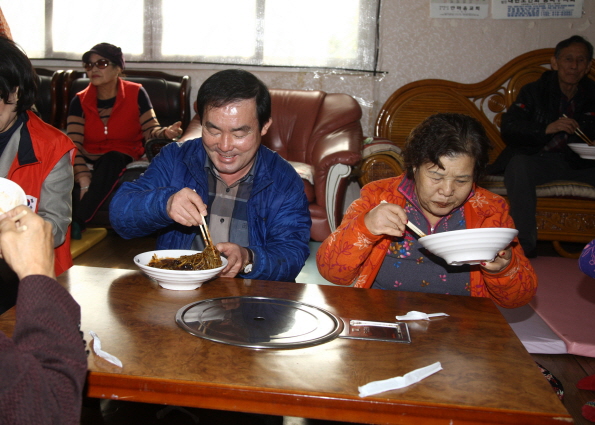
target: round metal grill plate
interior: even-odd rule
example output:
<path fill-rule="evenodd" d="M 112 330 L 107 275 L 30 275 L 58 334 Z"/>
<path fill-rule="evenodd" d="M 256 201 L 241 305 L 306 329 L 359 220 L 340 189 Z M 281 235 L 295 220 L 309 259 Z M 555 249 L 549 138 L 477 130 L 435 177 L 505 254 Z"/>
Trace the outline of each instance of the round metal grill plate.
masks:
<path fill-rule="evenodd" d="M 204 300 L 190 304 L 180 309 L 176 315 L 176 322 L 180 327 L 193 335 L 210 340 L 227 344 L 255 348 L 299 348 L 324 343 L 337 337 L 343 329 L 343 322 L 329 312 L 318 307 L 290 300 L 262 297 L 226 297 Z"/>

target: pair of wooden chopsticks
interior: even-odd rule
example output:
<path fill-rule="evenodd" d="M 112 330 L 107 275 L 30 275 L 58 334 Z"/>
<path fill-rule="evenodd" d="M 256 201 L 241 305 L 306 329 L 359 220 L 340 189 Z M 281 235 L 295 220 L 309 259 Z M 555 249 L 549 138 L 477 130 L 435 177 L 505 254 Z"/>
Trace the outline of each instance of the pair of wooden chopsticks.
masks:
<path fill-rule="evenodd" d="M 573 132 L 578 136 L 586 143 L 590 146 L 595 146 L 595 142 L 591 141 L 580 129 L 581 128 L 578 128 Z M 564 113 L 563 116 L 564 118 L 568 118 Z"/>
<path fill-rule="evenodd" d="M 206 219 L 207 218 L 203 217 L 203 224 L 199 225 L 202 235 L 206 245 L 209 245 L 214 248 L 214 245 L 210 236 L 210 234 L 206 223 Z"/>
<path fill-rule="evenodd" d="M 203 215 L 202 220 L 203 220 L 203 224 L 198 226 L 200 228 L 203 238 L 205 242 L 205 248 L 208 244 L 209 245 L 214 249 L 214 245 L 211 239 L 209 231 L 206 223 L 206 219 Z M 193 189 L 194 193 L 195 192 L 197 190 Z"/>
<path fill-rule="evenodd" d="M 427 236 L 424 232 L 422 232 L 419 228 L 409 221 L 405 225 L 409 228 L 421 238 Z"/>
<path fill-rule="evenodd" d="M 423 237 L 428 236 L 423 232 L 419 229 L 419 228 L 409 221 L 406 224 L 406 226 L 419 236 L 420 238 Z M 381 200 L 381 203 L 387 203 L 387 201 L 383 200 Z"/>

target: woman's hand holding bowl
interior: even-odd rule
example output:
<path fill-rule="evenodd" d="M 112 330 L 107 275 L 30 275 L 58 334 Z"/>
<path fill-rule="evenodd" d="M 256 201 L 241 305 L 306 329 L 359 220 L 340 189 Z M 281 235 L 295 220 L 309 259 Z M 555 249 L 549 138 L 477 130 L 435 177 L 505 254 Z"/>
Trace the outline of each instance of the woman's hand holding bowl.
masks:
<path fill-rule="evenodd" d="M 499 251 L 497 255 L 494 260 L 487 262 L 482 262 L 481 265 L 482 268 L 492 273 L 498 273 L 506 268 L 509 264 L 511 260 L 512 256 L 512 247 L 509 245 L 506 249 Z"/>

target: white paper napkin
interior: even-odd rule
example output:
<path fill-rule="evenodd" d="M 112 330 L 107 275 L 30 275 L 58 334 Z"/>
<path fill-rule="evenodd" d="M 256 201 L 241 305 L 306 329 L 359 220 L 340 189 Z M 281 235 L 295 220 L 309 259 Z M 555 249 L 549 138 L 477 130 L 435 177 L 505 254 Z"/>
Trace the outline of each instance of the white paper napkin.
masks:
<path fill-rule="evenodd" d="M 435 313 L 427 314 L 422 312 L 416 311 L 411 311 L 406 314 L 407 315 L 401 316 L 396 316 L 397 321 L 410 320 L 430 320 L 431 317 L 445 316 L 449 316 L 448 314 L 444 313 Z"/>
<path fill-rule="evenodd" d="M 374 381 L 358 388 L 360 397 L 364 397 L 391 390 L 403 388 L 418 382 L 427 377 L 443 369 L 440 362 L 437 362 L 428 366 L 417 369 L 406 374 L 405 375 L 379 381 Z"/>
<path fill-rule="evenodd" d="M 93 331 L 89 331 L 89 333 L 93 339 L 93 350 L 95 354 L 115 365 L 120 367 L 124 367 L 123 366 L 122 362 L 116 357 L 106 352 L 101 349 L 101 342 L 97 334 Z"/>

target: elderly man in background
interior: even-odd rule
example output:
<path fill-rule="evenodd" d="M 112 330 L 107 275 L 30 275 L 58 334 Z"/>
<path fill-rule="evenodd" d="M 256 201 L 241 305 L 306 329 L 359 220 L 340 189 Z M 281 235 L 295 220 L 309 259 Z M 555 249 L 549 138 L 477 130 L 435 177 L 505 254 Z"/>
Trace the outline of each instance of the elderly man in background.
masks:
<path fill-rule="evenodd" d="M 505 184 L 511 207 L 511 214 L 519 232 L 519 240 L 527 256 L 533 258 L 536 254 L 537 235 L 536 212 L 536 186 L 557 180 L 567 180 L 587 183 L 595 186 L 595 162 L 582 159 L 568 147 L 568 143 L 584 143 L 574 132 L 580 128 L 591 140 L 595 135 L 595 83 L 587 77 L 591 67 L 593 55 L 593 46 L 581 36 L 573 36 L 558 43 L 551 61 L 552 70 L 544 72 L 540 79 L 523 87 L 515 102 L 503 116 L 501 128 L 502 137 L 507 146 L 496 161 L 487 171 L 492 174 L 504 172 Z"/>
<path fill-rule="evenodd" d="M 202 128 L 202 137 L 180 143 L 172 143 L 163 148 L 143 175 L 136 181 L 123 184 L 110 203 L 110 220 L 114 229 L 124 238 L 140 237 L 159 232 L 156 249 L 204 249 L 204 243 L 199 227 L 206 219 L 215 247 L 229 260 L 220 276 L 287 281 L 293 281 L 303 266 L 308 255 L 311 220 L 301 179 L 291 166 L 276 153 L 261 145 L 261 140 L 272 123 L 269 91 L 260 80 L 247 71 L 233 69 L 218 72 L 207 79 L 199 89 L 196 105 Z"/>

